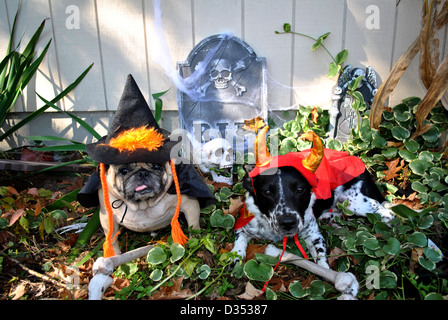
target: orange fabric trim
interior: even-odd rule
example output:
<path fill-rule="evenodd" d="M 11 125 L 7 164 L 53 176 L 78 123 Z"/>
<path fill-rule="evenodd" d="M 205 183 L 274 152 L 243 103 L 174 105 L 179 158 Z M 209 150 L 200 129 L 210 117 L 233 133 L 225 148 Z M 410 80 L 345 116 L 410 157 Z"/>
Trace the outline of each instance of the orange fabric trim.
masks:
<path fill-rule="evenodd" d="M 105 241 L 103 245 L 103 256 L 104 258 L 115 256 L 114 250 L 111 243 L 115 240 L 119 233 L 119 232 L 113 237 L 113 211 L 110 202 L 108 189 L 107 182 L 105 174 L 105 167 L 104 163 L 100 163 L 99 167 L 100 171 L 100 178 L 102 186 L 103 194 L 103 198 L 108 218 L 108 229 Z"/>
<path fill-rule="evenodd" d="M 178 243 L 182 245 L 185 245 L 188 239 L 183 232 L 180 226 L 178 219 L 180 210 L 181 202 L 181 196 L 179 184 L 176 171 L 175 168 L 175 161 L 173 158 L 170 162 L 172 172 L 173 176 L 173 179 L 175 186 L 177 198 L 177 203 L 175 213 L 171 221 L 171 232 L 173 240 L 174 243 Z"/>

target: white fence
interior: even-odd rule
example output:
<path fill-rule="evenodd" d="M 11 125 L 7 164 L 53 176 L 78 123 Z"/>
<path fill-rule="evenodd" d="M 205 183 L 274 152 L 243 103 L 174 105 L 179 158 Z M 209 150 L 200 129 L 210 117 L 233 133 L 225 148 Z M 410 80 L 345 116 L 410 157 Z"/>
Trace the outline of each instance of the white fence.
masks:
<path fill-rule="evenodd" d="M 347 62 L 357 66 L 372 66 L 383 80 L 387 77 L 394 63 L 420 33 L 422 0 L 166 0 L 161 0 L 162 20 L 173 63 L 184 60 L 195 45 L 204 38 L 217 33 L 230 32 L 247 42 L 259 56 L 266 58 L 269 75 L 281 84 L 295 88 L 303 104 L 330 107 L 331 90 L 337 78 L 326 79 L 330 59 L 324 50 L 311 51 L 312 41 L 304 37 L 274 34 L 275 30 L 282 30 L 283 23 L 290 22 L 293 30 L 317 37 L 327 32 L 331 32 L 325 43 L 334 55 L 345 47 L 349 52 Z M 74 112 L 85 119 L 101 133 L 106 132 L 111 114 L 116 108 L 127 74 L 132 73 L 151 106 L 151 94 L 172 88 L 164 98 L 164 125 L 169 130 L 177 126 L 176 109 L 176 91 L 160 67 L 152 61 L 152 50 L 155 50 L 153 24 L 154 12 L 152 0 L 23 0 L 18 20 L 16 44 L 22 36 L 25 44 L 44 18 L 48 18 L 40 43 L 40 50 L 51 37 L 52 43 L 36 77 L 15 107 L 10 124 L 44 104 L 35 96 L 35 90 L 49 100 L 78 77 L 89 64 L 95 63 L 88 75 L 69 97 L 60 102 L 59 106 L 65 110 Z M 20 136 L 50 134 L 63 136 L 89 142 L 93 139 L 63 114 L 49 112 L 19 132 Z M 417 58 L 401 80 L 390 101 L 393 106 L 407 96 L 423 96 L 425 91 L 418 74 Z M 0 5 L 0 57 L 5 55 L 13 19 L 19 4 L 19 0 L 1 0 Z M 441 59 L 447 54 L 447 29 L 439 31 Z M 0 147 L 5 149 L 27 141 L 17 136 Z"/>

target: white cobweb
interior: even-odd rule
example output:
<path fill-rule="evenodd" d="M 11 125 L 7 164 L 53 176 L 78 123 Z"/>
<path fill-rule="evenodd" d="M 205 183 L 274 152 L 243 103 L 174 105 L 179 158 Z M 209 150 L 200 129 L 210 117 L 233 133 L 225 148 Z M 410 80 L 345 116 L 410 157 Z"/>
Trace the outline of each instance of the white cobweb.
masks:
<path fill-rule="evenodd" d="M 265 68 L 259 77 L 260 87 L 256 90 L 249 90 L 248 81 L 254 81 L 251 69 L 259 61 L 257 55 L 252 51 L 237 50 L 238 61 L 231 66 L 226 66 L 226 54 L 236 48 L 231 48 L 234 38 L 231 33 L 223 33 L 199 58 L 200 62 L 192 63 L 188 74 L 181 75 L 172 58 L 166 39 L 161 17 L 160 0 L 153 0 L 154 10 L 154 33 L 151 56 L 153 60 L 160 66 L 178 91 L 178 102 L 180 128 L 185 131 L 176 134 L 184 141 L 190 140 L 191 145 L 190 150 L 185 151 L 186 145 L 183 146 L 183 153 L 192 155 L 195 150 L 203 149 L 204 143 L 214 139 L 224 137 L 237 149 L 243 149 L 251 151 L 254 136 L 246 132 L 239 131 L 228 136 L 224 130 L 237 130 L 243 121 L 259 116 L 280 128 L 285 122 L 293 119 L 299 106 L 310 105 L 303 93 L 316 92 L 321 92 L 322 88 L 316 85 L 293 87 L 280 83 Z M 218 91 L 219 80 L 215 78 L 216 69 L 231 69 L 231 77 L 225 77 L 228 73 L 222 75 L 221 80 L 226 82 Z M 227 105 L 222 103 L 239 95 L 242 104 Z M 226 129 L 221 128 L 217 123 L 227 123 Z M 323 108 L 330 108 L 331 100 L 327 99 L 329 104 Z M 204 127 L 210 129 L 204 133 Z M 243 133 L 244 138 L 238 143 Z M 330 91 L 327 98 L 331 97 Z M 180 96 L 183 102 L 179 101 Z"/>

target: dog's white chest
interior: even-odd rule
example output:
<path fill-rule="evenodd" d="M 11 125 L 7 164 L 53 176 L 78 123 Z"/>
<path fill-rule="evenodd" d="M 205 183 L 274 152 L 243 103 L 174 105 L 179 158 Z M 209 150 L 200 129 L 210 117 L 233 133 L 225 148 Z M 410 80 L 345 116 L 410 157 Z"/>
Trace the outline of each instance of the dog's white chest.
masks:
<path fill-rule="evenodd" d="M 133 208 L 129 206 L 124 202 L 120 205 L 114 205 L 113 214 L 115 222 L 125 227 L 126 228 L 136 232 L 145 232 L 157 230 L 165 227 L 169 225 L 173 216 L 174 216 L 177 200 L 176 195 L 166 193 L 163 198 L 163 199 L 153 206 L 144 208 L 144 209 Z M 101 205 L 101 214 L 103 218 L 107 216 L 103 205 Z M 112 204 L 116 199 L 114 196 L 110 194 L 110 200 Z M 102 196 L 100 192 L 100 201 L 103 202 Z M 120 202 L 121 200 L 116 201 Z"/>

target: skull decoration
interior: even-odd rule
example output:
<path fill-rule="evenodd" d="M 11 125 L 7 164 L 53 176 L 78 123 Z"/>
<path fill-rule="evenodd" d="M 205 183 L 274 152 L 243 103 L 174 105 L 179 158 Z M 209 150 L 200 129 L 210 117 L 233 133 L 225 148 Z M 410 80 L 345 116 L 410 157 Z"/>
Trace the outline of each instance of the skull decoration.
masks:
<path fill-rule="evenodd" d="M 194 154 L 195 163 L 197 163 L 202 172 L 211 174 L 215 182 L 224 182 L 231 184 L 232 179 L 233 157 L 233 147 L 228 141 L 222 138 L 216 138 L 204 144 L 200 150 Z M 229 175 L 231 177 L 227 177 L 224 175 L 220 175 L 217 173 Z"/>
<path fill-rule="evenodd" d="M 210 72 L 210 77 L 213 82 L 214 80 L 214 85 L 216 89 L 224 89 L 228 88 L 229 84 L 229 83 L 232 79 L 232 73 L 230 64 L 227 60 L 223 59 L 218 59 L 211 62 L 214 67 Z"/>

